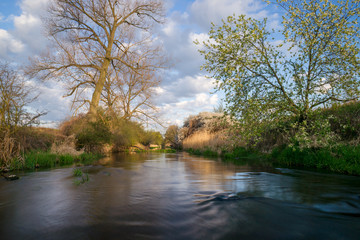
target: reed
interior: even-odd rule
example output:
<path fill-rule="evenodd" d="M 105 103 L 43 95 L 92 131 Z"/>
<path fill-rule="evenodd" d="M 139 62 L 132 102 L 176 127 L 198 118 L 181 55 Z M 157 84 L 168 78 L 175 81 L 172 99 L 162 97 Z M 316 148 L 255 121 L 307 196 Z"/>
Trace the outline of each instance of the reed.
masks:
<path fill-rule="evenodd" d="M 204 151 L 205 150 L 209 150 L 220 153 L 226 147 L 228 142 L 226 136 L 223 132 L 219 132 L 211 133 L 207 131 L 198 131 L 183 140 L 183 148 L 186 149 L 200 150 Z"/>

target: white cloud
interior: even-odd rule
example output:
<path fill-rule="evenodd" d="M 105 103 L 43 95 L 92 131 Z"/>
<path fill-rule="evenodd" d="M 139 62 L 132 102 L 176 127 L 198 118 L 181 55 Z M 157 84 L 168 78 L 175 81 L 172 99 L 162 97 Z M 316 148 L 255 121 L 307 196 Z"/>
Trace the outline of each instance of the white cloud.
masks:
<path fill-rule="evenodd" d="M 40 111 L 45 111 L 49 113 L 41 118 L 42 121 L 55 123 L 64 120 L 67 116 L 72 115 L 70 111 L 72 99 L 71 97 L 63 97 L 65 90 L 65 86 L 59 83 L 54 81 L 50 81 L 43 83 L 36 82 L 32 79 L 32 84 L 38 85 L 37 89 L 39 96 L 35 102 L 30 105 L 33 109 L 36 109 Z"/>
<path fill-rule="evenodd" d="M 0 56 L 3 58 L 7 58 L 9 53 L 18 53 L 23 51 L 25 46 L 24 45 L 21 41 L 17 39 L 13 36 L 7 31 L 3 29 L 0 29 Z"/>
<path fill-rule="evenodd" d="M 214 88 L 213 79 L 205 78 L 207 77 L 199 75 L 197 76 L 187 76 L 183 78 L 178 79 L 177 81 L 173 82 L 173 84 L 168 87 L 167 88 L 168 91 L 172 91 L 175 92 L 176 96 L 181 97 L 191 97 L 199 93 L 208 93 Z"/>
<path fill-rule="evenodd" d="M 44 12 L 45 8 L 44 7 L 52 0 L 24 0 L 20 2 L 20 8 L 25 12 L 34 14 L 39 15 Z"/>
<path fill-rule="evenodd" d="M 209 39 L 209 35 L 205 33 L 199 33 L 201 34 L 194 33 L 190 33 L 189 36 L 189 38 L 191 42 L 198 41 L 201 43 L 205 41 L 208 41 Z"/>
<path fill-rule="evenodd" d="M 262 2 L 257 0 L 221 0 L 223 1 L 215 0 L 197 0 L 190 6 L 190 11 L 193 19 L 203 30 L 208 31 L 212 22 L 216 24 L 220 24 L 222 19 L 223 19 L 230 15 L 237 14 L 235 15 L 243 14 L 250 15 L 255 13 L 264 7 Z M 266 12 L 257 13 L 257 16 L 266 16 L 267 14 Z"/>
<path fill-rule="evenodd" d="M 43 33 L 43 25 L 40 17 L 45 11 L 47 4 L 50 0 L 24 0 L 20 3 L 20 7 L 22 10 L 21 16 L 14 16 L 13 20 L 15 29 L 13 31 L 16 36 L 24 42 L 27 46 L 27 50 L 24 54 L 30 55 L 38 53 L 42 51 L 46 45 L 46 39 Z"/>
<path fill-rule="evenodd" d="M 42 22 L 40 18 L 40 14 L 44 12 L 47 4 L 50 0 L 24 0 L 18 3 L 19 6 L 22 11 L 20 15 L 16 16 L 11 14 L 6 21 L 13 22 L 13 29 L 0 29 L 0 54 L 2 58 L 9 60 L 15 58 L 19 61 L 24 61 L 30 56 L 38 53 L 43 50 L 46 43 L 46 39 L 42 33 Z"/>
<path fill-rule="evenodd" d="M 194 115 L 206 111 L 212 111 L 213 107 L 217 105 L 219 98 L 217 94 L 212 95 L 205 93 L 196 94 L 194 98 L 183 100 L 173 103 L 168 103 L 162 106 L 160 109 L 161 112 L 167 119 L 166 123 L 169 125 L 175 124 L 181 126 L 183 123 L 184 119 L 190 115 Z"/>
<path fill-rule="evenodd" d="M 41 25 L 41 21 L 39 17 L 36 17 L 31 14 L 26 13 L 19 16 L 15 17 L 14 18 L 14 25 L 18 31 L 20 31 L 25 34 L 31 33 L 33 29 Z"/>
<path fill-rule="evenodd" d="M 171 20 L 167 21 L 163 29 L 163 31 L 167 36 L 171 36 L 175 34 L 176 32 L 176 27 L 177 23 L 174 21 L 170 19 Z"/>

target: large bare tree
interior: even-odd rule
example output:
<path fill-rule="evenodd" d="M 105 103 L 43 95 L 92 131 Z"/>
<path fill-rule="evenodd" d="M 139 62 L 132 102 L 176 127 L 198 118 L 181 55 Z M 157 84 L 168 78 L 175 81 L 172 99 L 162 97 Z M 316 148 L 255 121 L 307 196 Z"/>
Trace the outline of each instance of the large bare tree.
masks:
<path fill-rule="evenodd" d="M 122 64 L 113 65 L 112 71 L 109 72 L 105 85 L 105 90 L 102 95 L 101 101 L 102 100 L 107 110 L 121 118 L 128 120 L 135 118 L 142 121 L 149 119 L 151 119 L 157 122 L 156 114 L 157 110 L 151 99 L 155 94 L 155 88 L 159 86 L 161 79 L 161 77 L 158 71 L 154 71 L 154 67 L 161 67 L 165 65 L 166 59 L 162 53 L 161 46 L 155 44 L 149 39 L 143 39 L 143 41 L 137 43 L 138 47 L 136 53 L 131 54 L 127 59 L 127 62 L 134 66 L 138 66 L 137 71 L 122 66 Z"/>
<path fill-rule="evenodd" d="M 162 23 L 164 13 L 162 1 L 158 0 L 54 0 L 49 9 L 48 15 L 45 19 L 46 26 L 53 45 L 47 54 L 33 60 L 34 64 L 30 70 L 44 79 L 53 78 L 65 81 L 68 85 L 68 96 L 74 95 L 76 102 L 83 91 L 90 88 L 93 90 L 91 99 L 86 101 L 89 105 L 89 114 L 94 120 L 107 79 L 112 79 L 119 69 L 132 75 L 143 77 L 144 61 L 133 62 L 134 56 L 139 55 L 139 46 L 147 40 L 153 38 L 152 30 L 154 23 Z M 149 71 L 155 71 L 159 66 L 155 64 L 149 64 L 144 67 Z"/>

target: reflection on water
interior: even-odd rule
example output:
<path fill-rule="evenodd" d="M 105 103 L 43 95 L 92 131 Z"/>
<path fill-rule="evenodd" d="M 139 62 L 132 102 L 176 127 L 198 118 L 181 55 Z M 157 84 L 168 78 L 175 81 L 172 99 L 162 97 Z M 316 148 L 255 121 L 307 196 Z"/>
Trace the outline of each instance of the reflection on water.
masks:
<path fill-rule="evenodd" d="M 89 172 L 90 181 L 80 186 L 73 184 L 72 168 L 66 168 L 28 173 L 24 173 L 20 180 L 11 182 L 0 180 L 0 239 L 241 239 L 358 239 L 360 232 L 360 184 L 359 177 L 344 176 L 285 169 L 261 169 L 248 166 L 238 166 L 218 160 L 212 160 L 180 154 L 121 154 L 102 159 L 97 165 L 85 167 L 81 170 Z"/>

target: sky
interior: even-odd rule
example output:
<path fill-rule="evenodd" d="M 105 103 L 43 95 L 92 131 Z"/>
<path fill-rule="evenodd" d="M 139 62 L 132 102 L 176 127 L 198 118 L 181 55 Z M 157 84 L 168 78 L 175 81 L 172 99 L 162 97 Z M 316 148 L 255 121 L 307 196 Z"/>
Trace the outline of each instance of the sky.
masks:
<path fill-rule="evenodd" d="M 212 111 L 221 101 L 223 97 L 221 93 L 214 93 L 213 79 L 207 78 L 208 73 L 201 71 L 200 68 L 204 61 L 198 50 L 198 46 L 193 43 L 197 38 L 200 42 L 207 39 L 211 23 L 220 24 L 222 19 L 234 14 L 238 15 L 243 14 L 260 19 L 267 17 L 271 26 L 276 28 L 280 20 L 278 14 L 260 0 L 165 0 L 167 12 L 167 20 L 159 29 L 157 33 L 164 46 L 166 53 L 171 60 L 171 67 L 165 71 L 161 85 L 156 90 L 157 94 L 154 98 L 154 102 L 160 111 L 160 118 L 166 127 L 174 123 L 181 126 L 185 118 L 203 111 Z M 40 16 L 45 10 L 46 3 L 50 0 L 0 0 L 0 59 L 17 64 L 26 64 L 29 57 L 39 54 L 45 50 L 46 40 L 44 35 Z M 71 97 L 63 97 L 65 92 L 62 82 L 46 81 L 48 82 L 30 81 L 40 94 L 36 102 L 32 103 L 31 108 L 49 112 L 41 118 L 42 126 L 55 127 L 62 121 L 71 115 Z"/>

